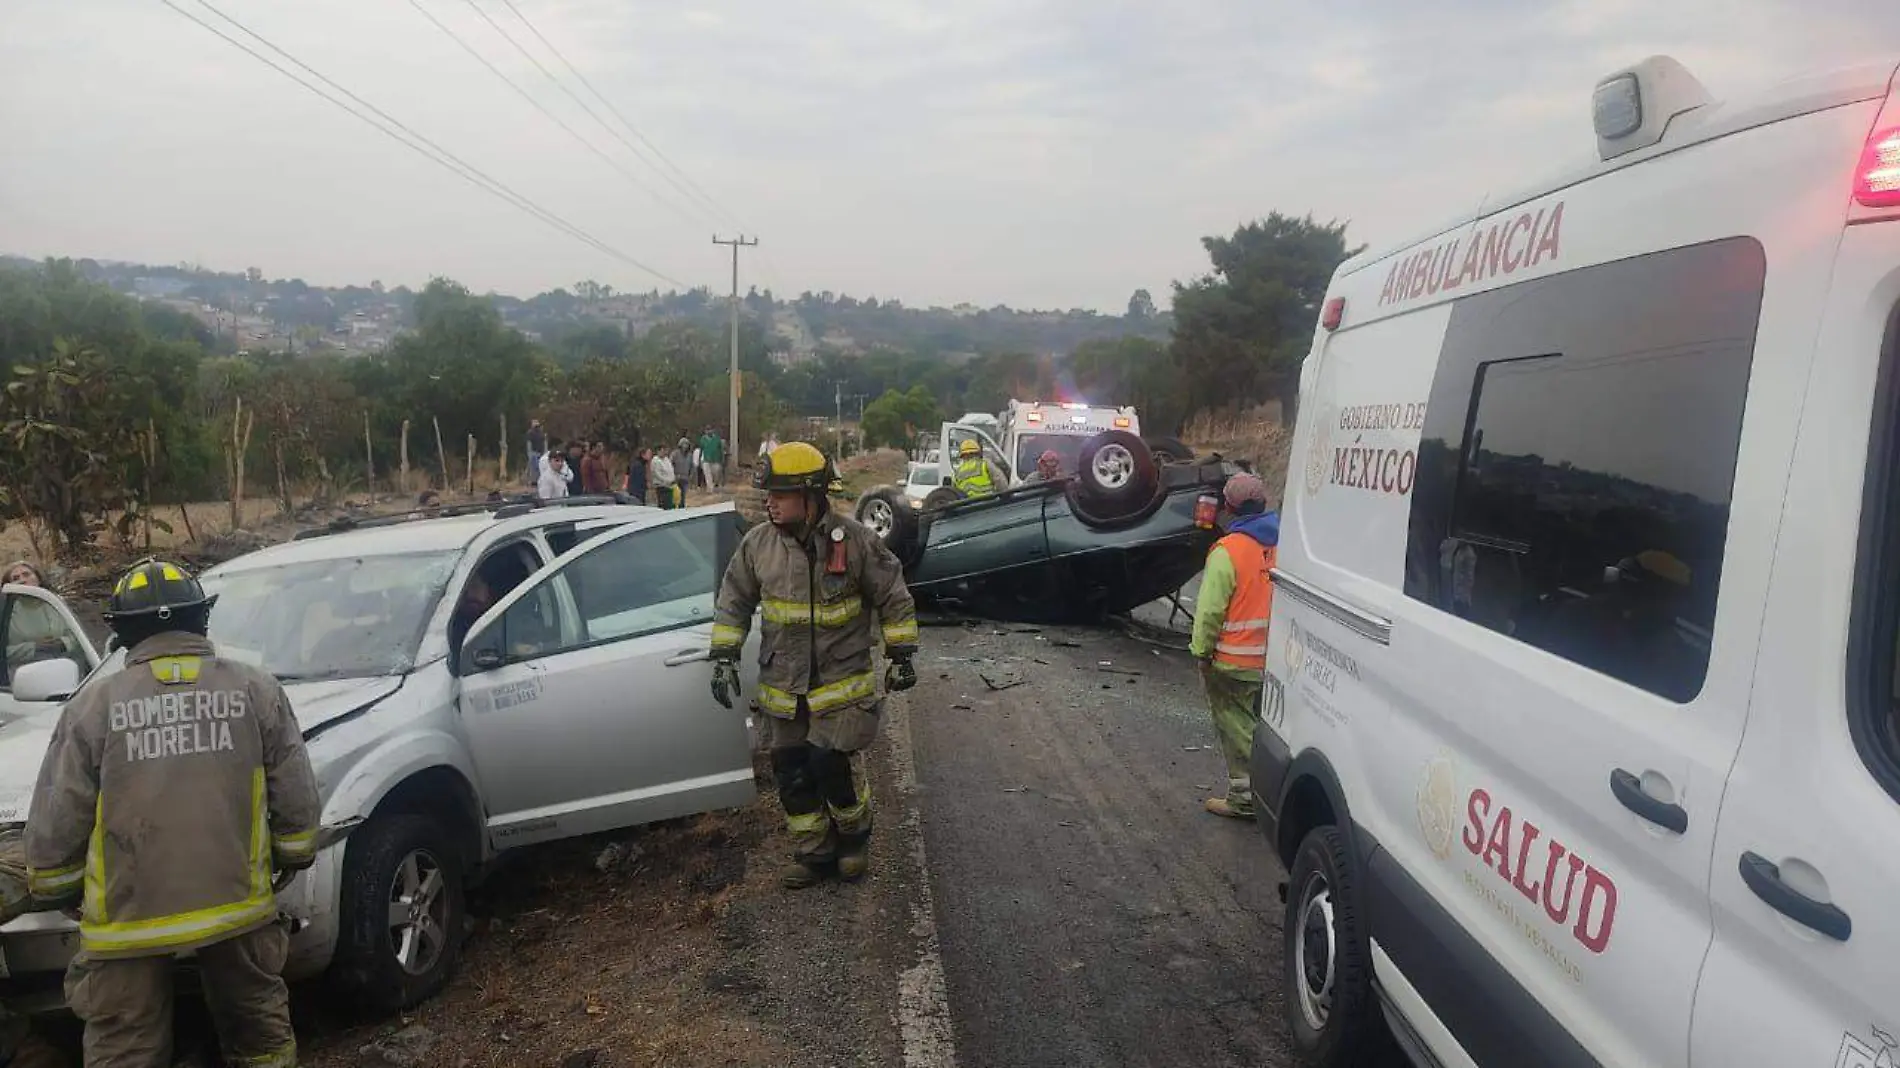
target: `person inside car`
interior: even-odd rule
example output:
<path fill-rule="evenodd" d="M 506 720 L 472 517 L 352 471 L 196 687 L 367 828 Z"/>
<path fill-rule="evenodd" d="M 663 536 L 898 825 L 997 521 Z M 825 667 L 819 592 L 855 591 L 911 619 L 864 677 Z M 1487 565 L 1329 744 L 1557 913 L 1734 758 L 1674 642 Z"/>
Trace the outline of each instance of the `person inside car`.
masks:
<path fill-rule="evenodd" d="M 76 657 L 77 651 L 71 631 L 52 607 L 38 600 L 20 597 L 15 602 L 7 619 L 5 639 L 6 647 L 6 666 L 10 672 L 26 664 L 41 660 Z M 8 564 L 4 572 L 4 584 L 45 588 L 43 577 L 37 566 L 25 559 Z"/>
<path fill-rule="evenodd" d="M 449 623 L 448 634 L 451 659 L 459 657 L 461 649 L 471 627 L 496 601 L 496 597 L 484 575 L 479 570 L 468 580 Z"/>

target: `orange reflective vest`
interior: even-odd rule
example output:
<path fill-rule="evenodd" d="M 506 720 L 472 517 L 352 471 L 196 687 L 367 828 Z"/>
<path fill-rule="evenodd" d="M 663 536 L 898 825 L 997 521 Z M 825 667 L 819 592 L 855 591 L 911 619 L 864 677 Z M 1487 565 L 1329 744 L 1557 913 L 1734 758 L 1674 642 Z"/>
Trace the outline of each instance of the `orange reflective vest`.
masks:
<path fill-rule="evenodd" d="M 1216 661 L 1239 669 L 1264 670 L 1266 657 L 1268 630 L 1273 590 L 1269 571 L 1276 563 L 1278 548 L 1265 546 L 1245 533 L 1231 533 L 1220 539 L 1216 545 L 1224 548 L 1234 568 L 1236 583 L 1218 638 L 1214 655 Z"/>

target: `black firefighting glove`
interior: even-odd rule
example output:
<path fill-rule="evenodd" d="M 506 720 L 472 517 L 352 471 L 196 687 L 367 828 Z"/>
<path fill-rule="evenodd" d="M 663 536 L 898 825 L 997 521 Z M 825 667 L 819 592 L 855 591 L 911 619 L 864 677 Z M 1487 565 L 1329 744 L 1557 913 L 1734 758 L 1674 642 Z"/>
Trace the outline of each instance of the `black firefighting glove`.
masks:
<path fill-rule="evenodd" d="M 913 688 L 919 679 L 913 663 L 914 647 L 900 646 L 887 649 L 886 654 L 889 661 L 885 677 L 885 687 L 888 692 L 900 692 Z"/>
<path fill-rule="evenodd" d="M 733 707 L 732 698 L 740 694 L 741 689 L 735 654 L 715 654 L 711 686 L 712 695 L 719 704 L 728 709 Z"/>

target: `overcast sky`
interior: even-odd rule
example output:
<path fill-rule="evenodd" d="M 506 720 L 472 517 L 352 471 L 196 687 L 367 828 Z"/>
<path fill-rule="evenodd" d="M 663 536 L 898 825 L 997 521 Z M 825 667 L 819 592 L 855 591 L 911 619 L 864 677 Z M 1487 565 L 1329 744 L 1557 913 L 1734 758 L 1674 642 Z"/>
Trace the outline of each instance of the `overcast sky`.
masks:
<path fill-rule="evenodd" d="M 223 12 L 552 213 L 673 280 L 725 289 L 729 260 L 709 239 L 741 224 L 765 243 L 742 257 L 742 280 L 790 296 L 809 288 L 924 303 L 1120 309 L 1138 286 L 1165 302 L 1168 285 L 1206 268 L 1198 239 L 1274 210 L 1350 220 L 1352 238 L 1379 244 L 1411 237 L 1482 195 L 1591 156 L 1590 88 L 1606 72 L 1658 51 L 1680 58 L 1720 99 L 1802 71 L 1900 52 L 1900 4 L 1889 0 L 1341 0 L 1302 6 L 1251 0 L 687 0 L 514 0 L 517 8 L 643 136 L 721 207 L 703 207 L 614 139 L 480 16 L 486 11 L 628 140 L 645 149 L 497 0 L 209 0 Z M 318 283 L 424 283 L 434 273 L 521 296 L 588 277 L 628 290 L 670 285 L 482 193 L 152 0 L 0 0 L 0 251 L 246 268 Z M 543 115 L 426 19 L 419 4 L 620 166 L 615 169 Z M 238 38 L 243 35 L 196 0 L 174 2 Z"/>

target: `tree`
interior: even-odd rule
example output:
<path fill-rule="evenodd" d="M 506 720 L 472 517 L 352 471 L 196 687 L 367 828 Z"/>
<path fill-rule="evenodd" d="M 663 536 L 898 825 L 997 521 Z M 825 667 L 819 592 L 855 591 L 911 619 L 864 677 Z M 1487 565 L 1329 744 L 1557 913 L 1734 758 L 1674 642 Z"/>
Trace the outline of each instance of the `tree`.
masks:
<path fill-rule="evenodd" d="M 1186 409 L 1189 414 L 1226 405 L 1278 398 L 1289 427 L 1297 414 L 1299 368 L 1312 339 L 1320 304 L 1335 268 L 1358 250 L 1347 248 L 1344 223 L 1317 224 L 1310 216 L 1295 218 L 1277 213 L 1242 226 L 1230 237 L 1206 237 L 1202 242 L 1211 258 L 1213 271 L 1189 283 L 1174 283 L 1172 356 L 1187 386 Z"/>
<path fill-rule="evenodd" d="M 917 434 L 923 430 L 936 427 L 945 420 L 935 397 L 926 386 L 918 385 L 903 393 L 894 389 L 888 390 L 864 408 L 861 430 L 869 447 L 909 448 Z"/>
<path fill-rule="evenodd" d="M 494 431 L 498 415 L 507 415 L 511 424 L 526 426 L 526 411 L 537 385 L 536 350 L 520 333 L 507 327 L 491 303 L 448 279 L 436 278 L 414 300 L 415 331 L 396 338 L 387 356 L 393 397 L 404 417 L 420 420 L 433 416 L 440 418 L 445 440 L 460 441 L 470 433 L 485 441 Z"/>
<path fill-rule="evenodd" d="M 1158 313 L 1149 289 L 1142 288 L 1134 291 L 1128 302 L 1126 316 L 1129 320 L 1144 321 L 1152 318 Z"/>
<path fill-rule="evenodd" d="M 1093 405 L 1136 405 L 1143 426 L 1153 433 L 1177 434 L 1185 418 L 1185 385 L 1170 358 L 1167 346 L 1153 339 L 1132 335 L 1113 340 L 1093 340 L 1082 343 L 1069 358 L 1068 369 L 1075 389 Z"/>
<path fill-rule="evenodd" d="M 80 551 L 93 540 L 93 518 L 137 504 L 132 487 L 143 482 L 127 475 L 144 470 L 140 425 L 118 417 L 130 391 L 125 377 L 114 373 L 108 358 L 94 347 L 59 339 L 38 359 L 13 365 L 0 406 L 0 457 L 0 485 L 10 506 L 40 520 L 70 552 Z"/>

